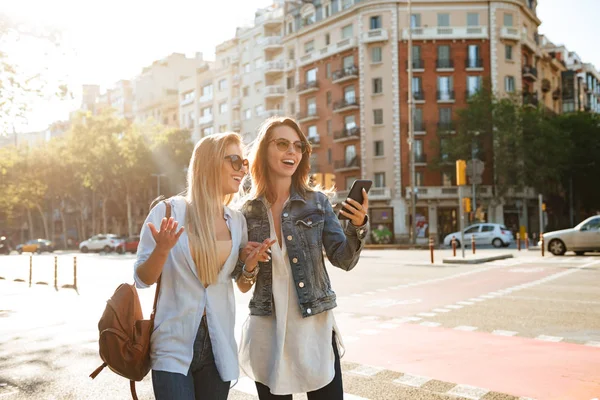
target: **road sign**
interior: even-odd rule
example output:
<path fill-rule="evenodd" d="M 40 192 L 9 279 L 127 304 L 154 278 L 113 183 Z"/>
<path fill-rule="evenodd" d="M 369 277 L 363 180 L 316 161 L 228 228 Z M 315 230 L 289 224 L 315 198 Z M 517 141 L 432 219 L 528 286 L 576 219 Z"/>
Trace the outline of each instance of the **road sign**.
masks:
<path fill-rule="evenodd" d="M 484 165 L 485 165 L 483 161 L 476 159 L 474 160 L 468 160 L 467 163 L 466 171 L 468 176 L 470 177 L 475 176 L 481 176 L 484 170 Z"/>
<path fill-rule="evenodd" d="M 476 175 L 475 177 L 469 176 L 469 180 L 470 184 L 475 184 L 477 185 L 482 184 L 482 176 L 480 175 Z"/>

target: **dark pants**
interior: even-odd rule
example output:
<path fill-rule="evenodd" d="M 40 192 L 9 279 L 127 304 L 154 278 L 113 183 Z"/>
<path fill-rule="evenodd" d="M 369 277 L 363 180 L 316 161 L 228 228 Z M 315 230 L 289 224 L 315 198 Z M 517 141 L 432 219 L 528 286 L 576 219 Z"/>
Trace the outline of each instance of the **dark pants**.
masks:
<path fill-rule="evenodd" d="M 152 379 L 154 392 L 156 400 L 226 400 L 230 389 L 230 382 L 223 382 L 220 377 L 216 367 L 206 320 L 206 316 L 203 316 L 193 347 L 193 358 L 187 375 L 163 371 L 152 370 Z"/>
<path fill-rule="evenodd" d="M 332 381 L 324 387 L 315 391 L 309 392 L 307 394 L 308 400 L 343 400 L 343 386 L 340 359 L 338 349 L 335 340 L 335 332 L 332 340 L 335 359 L 334 365 L 335 375 Z M 255 382 L 260 400 L 292 400 L 292 394 L 286 395 L 275 395 L 271 394 L 269 387 L 258 382 Z"/>

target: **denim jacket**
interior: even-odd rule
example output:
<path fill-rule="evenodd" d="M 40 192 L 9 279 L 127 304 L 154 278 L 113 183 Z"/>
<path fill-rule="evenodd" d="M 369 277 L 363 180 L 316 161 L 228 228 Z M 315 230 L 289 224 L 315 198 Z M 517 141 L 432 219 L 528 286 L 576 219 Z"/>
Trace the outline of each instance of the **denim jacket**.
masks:
<path fill-rule="evenodd" d="M 289 201 L 285 203 L 281 216 L 282 238 L 285 242 L 298 299 L 303 317 L 311 316 L 336 307 L 336 296 L 332 288 L 323 257 L 323 247 L 328 258 L 333 265 L 349 272 L 357 263 L 368 231 L 368 220 L 363 226 L 357 227 L 348 222 L 344 229 L 336 214 L 328 198 L 322 192 L 308 192 L 304 198 L 292 188 Z M 252 298 L 249 305 L 251 315 L 271 315 L 273 310 L 272 285 L 272 262 L 259 262 L 260 267 Z M 247 201 L 241 209 L 247 221 L 249 241 L 260 242 L 270 237 L 270 228 L 266 200 L 261 198 Z M 244 264 L 239 259 L 232 276 L 235 280 L 240 276 Z"/>

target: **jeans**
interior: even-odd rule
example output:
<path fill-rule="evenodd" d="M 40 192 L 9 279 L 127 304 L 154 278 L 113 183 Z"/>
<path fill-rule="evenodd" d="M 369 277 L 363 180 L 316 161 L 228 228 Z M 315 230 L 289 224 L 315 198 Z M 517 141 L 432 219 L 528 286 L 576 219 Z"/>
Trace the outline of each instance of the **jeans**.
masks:
<path fill-rule="evenodd" d="M 193 347 L 193 358 L 187 376 L 177 373 L 153 370 L 152 373 L 152 380 L 155 397 L 158 400 L 226 400 L 230 389 L 230 382 L 222 382 L 215 364 L 206 320 L 206 316 L 203 316 Z"/>
<path fill-rule="evenodd" d="M 315 391 L 309 392 L 307 394 L 308 400 L 343 400 L 343 386 L 340 359 L 339 354 L 335 339 L 335 332 L 332 340 L 335 359 L 334 364 L 335 375 L 332 381 L 324 387 Z M 260 400 L 292 400 L 292 394 L 284 395 L 275 395 L 271 394 L 269 387 L 259 382 L 255 382 L 258 394 Z"/>

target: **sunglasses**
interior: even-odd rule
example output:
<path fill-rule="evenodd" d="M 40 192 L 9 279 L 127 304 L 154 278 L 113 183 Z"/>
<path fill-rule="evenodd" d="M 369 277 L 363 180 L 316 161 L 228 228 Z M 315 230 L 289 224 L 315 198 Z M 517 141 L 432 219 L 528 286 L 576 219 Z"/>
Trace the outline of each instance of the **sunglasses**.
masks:
<path fill-rule="evenodd" d="M 277 139 L 273 139 L 268 143 L 275 142 L 276 146 L 278 150 L 283 152 L 287 151 L 292 144 L 295 152 L 301 154 L 305 153 L 307 149 L 307 145 L 305 142 L 301 141 L 290 142 L 289 140 L 281 138 Z"/>
<path fill-rule="evenodd" d="M 249 168 L 249 161 L 246 159 L 242 159 L 240 156 L 236 155 L 229 155 L 224 157 L 224 158 L 229 160 L 233 169 L 236 171 L 240 171 L 243 167 Z"/>

